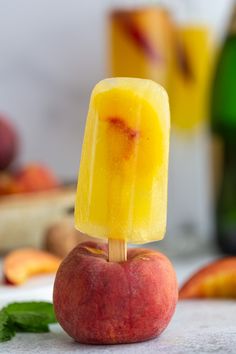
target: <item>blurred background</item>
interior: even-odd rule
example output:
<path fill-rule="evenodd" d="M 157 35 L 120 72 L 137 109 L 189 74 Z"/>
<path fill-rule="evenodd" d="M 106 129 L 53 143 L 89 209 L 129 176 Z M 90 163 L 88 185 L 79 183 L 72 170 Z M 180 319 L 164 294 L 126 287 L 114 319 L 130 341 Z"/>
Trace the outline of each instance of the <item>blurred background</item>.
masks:
<path fill-rule="evenodd" d="M 169 254 L 180 255 L 199 251 L 216 244 L 219 226 L 216 221 L 217 200 L 213 186 L 216 164 L 212 152 L 212 130 L 218 134 L 220 130 L 212 129 L 214 117 L 219 114 L 212 109 L 213 101 L 219 102 L 218 91 L 213 94 L 219 84 L 216 78 L 219 71 L 219 63 L 230 26 L 234 5 L 233 0 L 216 0 L 212 2 L 202 0 L 130 1 L 126 0 L 75 1 L 55 0 L 35 2 L 27 0 L 9 2 L 0 0 L 0 116 L 11 125 L 18 137 L 14 152 L 15 158 L 11 165 L 2 163 L 0 177 L 0 190 L 6 202 L 6 195 L 15 193 L 46 189 L 61 183 L 74 183 L 77 178 L 83 134 L 90 92 L 96 82 L 108 76 L 132 76 L 149 78 L 161 83 L 169 92 L 172 120 L 169 187 L 168 235 L 161 245 Z M 45 187 L 35 171 L 30 170 L 39 186 L 33 187 L 26 169 L 31 163 L 47 166 Z M 24 180 L 25 172 L 28 187 L 12 187 L 11 176 L 20 176 Z M 6 242 L 6 221 L 9 217 L 1 211 L 5 226 L 0 233 L 1 246 Z M 9 246 L 31 243 L 30 236 L 25 241 L 19 235 Z M 63 201 L 66 209 L 73 205 L 73 195 Z M 5 138 L 6 134 L 0 133 L 0 145 Z M 231 221 L 230 233 L 234 235 L 234 226 Z"/>

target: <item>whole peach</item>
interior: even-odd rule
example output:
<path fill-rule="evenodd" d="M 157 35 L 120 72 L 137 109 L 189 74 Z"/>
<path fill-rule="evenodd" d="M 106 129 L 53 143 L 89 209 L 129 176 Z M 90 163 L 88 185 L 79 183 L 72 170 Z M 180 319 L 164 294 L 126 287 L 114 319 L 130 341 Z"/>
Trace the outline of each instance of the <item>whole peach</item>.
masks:
<path fill-rule="evenodd" d="M 52 189 L 58 187 L 59 185 L 58 179 L 50 169 L 40 163 L 32 163 L 22 167 L 22 168 L 15 173 L 14 178 L 14 185 L 12 188 L 12 193 L 23 193 L 41 191 Z"/>
<path fill-rule="evenodd" d="M 160 253 L 152 250 L 137 248 L 129 249 L 127 262 L 108 262 L 107 251 L 107 246 L 93 242 L 85 242 L 74 248 L 64 260 L 60 266 L 57 273 L 54 286 L 54 307 L 57 319 L 65 331 L 79 343 L 102 344 L 129 343 L 143 341 L 156 337 L 166 328 L 175 310 L 178 294 L 175 271 L 167 257 Z"/>

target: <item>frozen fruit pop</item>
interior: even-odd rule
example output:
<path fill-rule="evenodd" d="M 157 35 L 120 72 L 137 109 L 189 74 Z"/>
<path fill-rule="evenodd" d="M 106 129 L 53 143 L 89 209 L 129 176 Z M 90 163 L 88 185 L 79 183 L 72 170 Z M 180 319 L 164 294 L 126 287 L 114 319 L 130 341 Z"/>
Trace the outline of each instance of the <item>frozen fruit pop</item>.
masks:
<path fill-rule="evenodd" d="M 85 233 L 95 237 L 122 240 L 131 243 L 144 243 L 162 239 L 164 235 L 166 226 L 169 132 L 170 127 L 168 98 L 165 90 L 158 84 L 149 80 L 134 78 L 110 78 L 99 82 L 95 87 L 92 93 L 88 114 L 82 152 L 76 199 L 75 214 L 75 220 L 76 228 Z"/>

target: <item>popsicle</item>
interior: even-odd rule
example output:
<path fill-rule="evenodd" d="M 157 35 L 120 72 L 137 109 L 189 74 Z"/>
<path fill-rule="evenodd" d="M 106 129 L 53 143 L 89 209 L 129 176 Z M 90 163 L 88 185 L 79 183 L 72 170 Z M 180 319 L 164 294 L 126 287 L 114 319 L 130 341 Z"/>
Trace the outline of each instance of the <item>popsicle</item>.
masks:
<path fill-rule="evenodd" d="M 75 226 L 82 232 L 94 237 L 116 240 L 132 243 L 145 243 L 163 239 L 166 225 L 169 134 L 170 127 L 168 97 L 165 90 L 158 84 L 150 80 L 134 78 L 109 78 L 98 83 L 92 92 L 85 131 L 78 181 L 75 209 Z"/>
<path fill-rule="evenodd" d="M 133 77 L 138 77 L 147 79 L 151 79 L 159 83 L 165 87 L 167 87 L 169 79 L 170 67 L 173 60 L 172 49 L 173 25 L 168 12 L 163 7 L 155 5 L 151 6 L 117 9 L 111 12 L 109 17 L 110 51 L 111 66 L 110 68 L 112 75 L 117 76 L 123 75 Z"/>
<path fill-rule="evenodd" d="M 209 27 L 198 25 L 189 25 L 176 29 L 176 44 L 172 70 L 169 85 L 169 91 L 171 106 L 171 114 L 173 126 L 178 130 L 184 132 L 192 132 L 202 125 L 206 120 L 208 116 L 208 104 L 209 86 L 211 82 L 211 74 L 213 54 L 213 49 Z"/>

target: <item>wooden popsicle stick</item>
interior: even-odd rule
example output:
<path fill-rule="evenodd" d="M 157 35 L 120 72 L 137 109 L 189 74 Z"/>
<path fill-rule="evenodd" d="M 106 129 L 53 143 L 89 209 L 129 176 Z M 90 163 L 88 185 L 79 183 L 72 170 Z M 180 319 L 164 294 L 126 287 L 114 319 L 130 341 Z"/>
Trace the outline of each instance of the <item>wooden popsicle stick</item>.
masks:
<path fill-rule="evenodd" d="M 127 245 L 126 241 L 122 240 L 108 239 L 108 258 L 109 262 L 122 262 L 127 260 Z"/>

